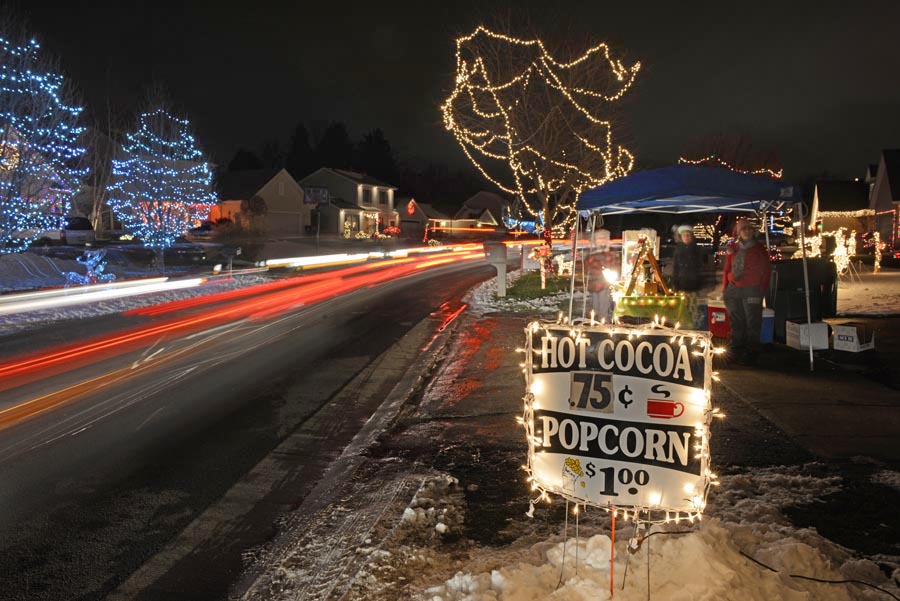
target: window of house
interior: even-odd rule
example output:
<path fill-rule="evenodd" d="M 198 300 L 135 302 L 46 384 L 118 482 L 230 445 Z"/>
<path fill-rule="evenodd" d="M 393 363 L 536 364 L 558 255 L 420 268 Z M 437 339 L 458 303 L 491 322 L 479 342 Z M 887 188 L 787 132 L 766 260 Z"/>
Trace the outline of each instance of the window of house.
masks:
<path fill-rule="evenodd" d="M 387 190 L 379 190 L 378 195 L 378 200 L 379 204 L 383 205 L 387 205 L 388 203 L 388 197 Z"/>
<path fill-rule="evenodd" d="M 279 180 L 278 185 L 278 194 L 281 196 L 285 195 L 284 194 L 284 182 Z"/>
<path fill-rule="evenodd" d="M 362 193 L 362 204 L 371 204 L 372 198 L 371 189 L 367 188 L 363 188 Z"/>

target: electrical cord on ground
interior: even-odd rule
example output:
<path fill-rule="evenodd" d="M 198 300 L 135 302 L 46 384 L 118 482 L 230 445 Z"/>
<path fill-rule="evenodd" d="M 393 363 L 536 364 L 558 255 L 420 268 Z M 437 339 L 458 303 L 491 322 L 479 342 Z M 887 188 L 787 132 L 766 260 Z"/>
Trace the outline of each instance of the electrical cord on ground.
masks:
<path fill-rule="evenodd" d="M 853 579 L 837 580 L 828 580 L 797 574 L 788 574 L 789 577 L 827 584 L 857 584 L 870 587 L 883 593 L 898 601 L 900 601 L 900 597 L 876 585 L 863 581 Z M 741 555 L 762 567 L 774 573 L 779 573 L 779 570 L 773 568 L 761 562 L 743 551 L 739 551 Z M 641 542 L 648 539 L 653 536 L 658 535 L 688 534 L 694 531 L 677 531 L 669 532 L 657 531 L 642 537 Z M 649 582 L 649 552 L 648 554 L 648 584 Z M 624 588 L 624 576 L 623 578 L 623 590 Z M 627 563 L 626 565 L 626 576 L 627 574 Z"/>
<path fill-rule="evenodd" d="M 815 582 L 829 584 L 848 584 L 850 583 L 864 585 L 875 589 L 889 596 L 898 601 L 900 601 L 900 597 L 876 585 L 866 582 L 853 579 L 839 580 L 828 580 L 796 574 L 788 574 L 789 577 L 812 581 Z M 775 573 L 779 573 L 779 571 L 763 563 L 744 552 L 740 551 L 741 555 L 749 559 L 760 566 L 765 568 Z"/>

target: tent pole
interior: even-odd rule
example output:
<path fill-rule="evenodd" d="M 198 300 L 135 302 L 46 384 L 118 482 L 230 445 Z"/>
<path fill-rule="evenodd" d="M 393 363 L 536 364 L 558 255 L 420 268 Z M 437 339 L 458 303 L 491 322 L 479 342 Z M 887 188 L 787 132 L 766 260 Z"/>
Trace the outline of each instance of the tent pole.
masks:
<path fill-rule="evenodd" d="M 582 265 L 582 281 L 583 297 L 582 318 L 587 317 L 587 305 L 589 293 L 588 291 L 589 275 L 586 271 L 584 258 L 583 256 Z M 597 226 L 595 213 L 591 212 L 589 217 L 590 221 L 590 226 L 591 236 L 589 239 L 587 255 L 593 253 L 593 240 L 595 239 L 594 234 Z"/>
<path fill-rule="evenodd" d="M 807 255 L 805 243 L 805 218 L 803 205 L 802 202 L 796 205 L 798 209 L 800 216 L 801 243 L 804 279 L 804 286 L 806 307 L 808 331 L 808 343 L 809 351 L 810 371 L 814 371 L 814 360 L 812 342 L 811 313 L 810 304 L 809 283 L 807 261 Z"/>
<path fill-rule="evenodd" d="M 575 225 L 573 234 L 572 249 L 572 261 L 570 269 L 570 294 L 568 316 L 568 323 L 571 324 L 572 320 L 573 307 L 575 283 L 575 267 L 577 263 L 577 251 L 578 233 L 580 222 L 580 215 L 576 210 Z"/>

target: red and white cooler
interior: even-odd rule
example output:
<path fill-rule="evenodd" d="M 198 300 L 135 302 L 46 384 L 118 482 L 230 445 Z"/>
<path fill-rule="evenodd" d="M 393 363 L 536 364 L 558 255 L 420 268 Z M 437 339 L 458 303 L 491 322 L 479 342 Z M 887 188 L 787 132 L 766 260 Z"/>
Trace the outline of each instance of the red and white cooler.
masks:
<path fill-rule="evenodd" d="M 727 311 L 724 302 L 720 300 L 708 299 L 707 305 L 708 319 L 708 328 L 714 337 L 726 339 L 730 338 L 730 325 Z"/>

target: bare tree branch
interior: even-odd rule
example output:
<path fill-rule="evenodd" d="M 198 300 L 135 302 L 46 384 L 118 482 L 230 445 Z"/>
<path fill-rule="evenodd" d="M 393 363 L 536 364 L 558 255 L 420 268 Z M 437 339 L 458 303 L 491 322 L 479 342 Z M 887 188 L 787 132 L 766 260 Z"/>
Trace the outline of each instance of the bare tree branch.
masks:
<path fill-rule="evenodd" d="M 628 173 L 633 165 L 633 157 L 627 150 L 613 142 L 611 108 L 631 87 L 640 68 L 639 62 L 627 67 L 614 57 L 605 43 L 594 45 L 577 55 L 570 47 L 561 59 L 552 54 L 540 39 L 519 39 L 479 27 L 471 34 L 458 39 L 455 88 L 442 106 L 445 127 L 454 134 L 466 154 L 483 175 L 505 192 L 514 194 L 531 214 L 542 217 L 547 226 L 574 218 L 574 205 L 580 191 Z"/>

